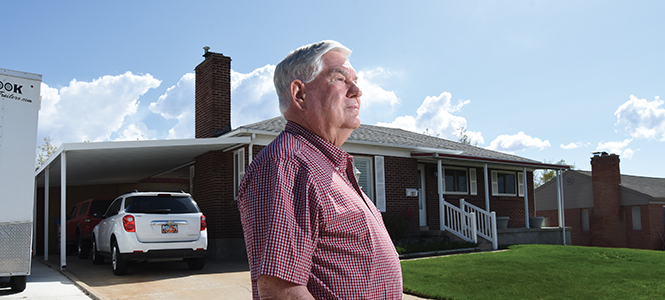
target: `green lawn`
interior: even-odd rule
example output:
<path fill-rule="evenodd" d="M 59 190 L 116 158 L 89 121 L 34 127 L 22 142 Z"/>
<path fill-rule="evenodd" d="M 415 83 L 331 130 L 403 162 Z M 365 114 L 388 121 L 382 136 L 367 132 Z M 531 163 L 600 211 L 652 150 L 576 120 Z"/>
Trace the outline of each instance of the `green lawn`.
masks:
<path fill-rule="evenodd" d="M 509 247 L 508 251 L 476 253 L 424 259 L 401 261 L 402 266 L 405 292 L 433 299 L 572 299 L 665 299 L 665 252 L 645 250 L 551 245 L 517 245 Z"/>

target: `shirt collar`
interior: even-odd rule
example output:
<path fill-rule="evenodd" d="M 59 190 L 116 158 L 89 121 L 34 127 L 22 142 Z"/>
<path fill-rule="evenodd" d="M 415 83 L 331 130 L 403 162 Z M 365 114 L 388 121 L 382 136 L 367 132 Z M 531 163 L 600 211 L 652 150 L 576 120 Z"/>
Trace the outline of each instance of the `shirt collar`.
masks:
<path fill-rule="evenodd" d="M 334 166 L 341 168 L 343 170 L 347 168 L 347 163 L 351 164 L 352 157 L 340 148 L 325 140 L 313 132 L 294 122 L 288 121 L 285 127 L 284 131 L 303 137 L 305 139 L 326 156 Z"/>

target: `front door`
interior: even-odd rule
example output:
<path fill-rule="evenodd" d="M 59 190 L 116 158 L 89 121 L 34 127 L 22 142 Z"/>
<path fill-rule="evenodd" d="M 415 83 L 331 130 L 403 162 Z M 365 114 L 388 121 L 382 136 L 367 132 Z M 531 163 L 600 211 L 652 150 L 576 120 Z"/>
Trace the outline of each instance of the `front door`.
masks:
<path fill-rule="evenodd" d="M 419 220 L 420 226 L 427 226 L 426 209 L 426 205 L 425 182 L 425 171 L 424 165 L 418 165 L 418 186 L 419 208 Z"/>

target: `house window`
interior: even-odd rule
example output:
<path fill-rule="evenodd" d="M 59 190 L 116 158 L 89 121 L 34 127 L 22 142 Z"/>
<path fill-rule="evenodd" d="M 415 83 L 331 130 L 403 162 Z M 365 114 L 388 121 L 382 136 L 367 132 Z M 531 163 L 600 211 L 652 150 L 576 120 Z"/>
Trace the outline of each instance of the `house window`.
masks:
<path fill-rule="evenodd" d="M 633 230 L 641 230 L 641 210 L 639 206 L 633 206 L 632 209 L 632 216 L 633 226 Z"/>
<path fill-rule="evenodd" d="M 590 230 L 589 223 L 589 209 L 583 209 L 581 210 L 582 222 L 582 231 L 588 231 Z"/>
<path fill-rule="evenodd" d="M 237 199 L 239 191 L 240 183 L 245 173 L 245 149 L 241 148 L 234 152 L 234 199 L 238 200 Z"/>
<path fill-rule="evenodd" d="M 446 167 L 443 172 L 444 174 L 444 181 L 445 193 L 450 194 L 468 194 L 468 183 L 467 170 L 463 168 L 458 168 Z"/>
<path fill-rule="evenodd" d="M 517 175 L 515 172 L 499 171 L 492 171 L 491 175 L 492 179 L 492 195 L 499 196 L 517 196 Z"/>
<path fill-rule="evenodd" d="M 374 191 L 373 176 L 372 159 L 367 157 L 355 157 L 354 155 L 353 164 L 356 170 L 360 172 L 358 179 L 358 183 L 360 187 L 367 196 L 374 202 L 374 196 L 373 189 Z"/>

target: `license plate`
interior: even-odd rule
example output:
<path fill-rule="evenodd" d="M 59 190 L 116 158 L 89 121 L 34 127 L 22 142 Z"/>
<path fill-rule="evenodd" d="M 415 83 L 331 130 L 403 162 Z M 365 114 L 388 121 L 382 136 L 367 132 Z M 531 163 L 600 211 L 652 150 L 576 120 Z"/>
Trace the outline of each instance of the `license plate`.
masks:
<path fill-rule="evenodd" d="M 161 230 L 163 234 L 178 233 L 178 225 L 176 224 L 168 225 L 170 224 L 165 224 L 161 226 Z"/>

